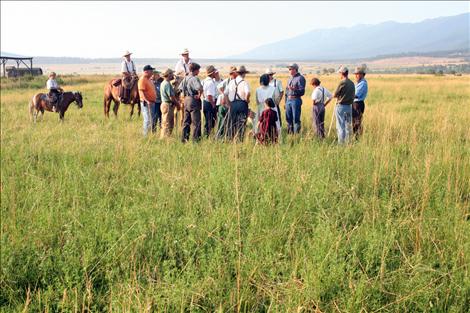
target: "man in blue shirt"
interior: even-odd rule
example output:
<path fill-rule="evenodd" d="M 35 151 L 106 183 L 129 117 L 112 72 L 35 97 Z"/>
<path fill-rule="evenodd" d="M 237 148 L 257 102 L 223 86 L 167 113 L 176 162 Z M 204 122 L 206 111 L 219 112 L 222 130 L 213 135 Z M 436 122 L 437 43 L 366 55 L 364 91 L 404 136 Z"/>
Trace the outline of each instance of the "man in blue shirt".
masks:
<path fill-rule="evenodd" d="M 301 123 L 300 119 L 301 113 L 302 97 L 305 93 L 306 79 L 298 72 L 299 66 L 295 63 L 288 65 L 288 68 L 291 76 L 288 80 L 286 88 L 286 102 L 285 106 L 286 114 L 286 118 L 288 126 L 288 134 L 296 133 L 300 133 Z"/>
<path fill-rule="evenodd" d="M 352 107 L 352 115 L 353 133 L 356 139 L 362 134 L 362 118 L 365 108 L 365 104 L 364 102 L 367 96 L 368 90 L 368 86 L 367 82 L 364 77 L 365 77 L 365 66 L 360 66 L 362 67 L 357 67 L 354 73 L 356 79 L 355 92 L 355 96 L 354 101 Z"/>

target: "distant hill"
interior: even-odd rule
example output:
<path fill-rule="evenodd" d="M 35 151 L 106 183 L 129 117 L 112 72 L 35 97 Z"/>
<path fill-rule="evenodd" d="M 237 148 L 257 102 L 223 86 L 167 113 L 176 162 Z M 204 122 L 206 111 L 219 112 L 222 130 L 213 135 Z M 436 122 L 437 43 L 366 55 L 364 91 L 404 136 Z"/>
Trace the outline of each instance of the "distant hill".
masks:
<path fill-rule="evenodd" d="M 467 54 L 470 50 L 470 12 L 454 16 L 429 19 L 416 23 L 408 23 L 386 22 L 375 25 L 359 25 L 348 28 L 343 27 L 339 28 L 313 30 L 293 38 L 261 46 L 241 54 L 228 57 L 234 59 L 283 60 L 315 60 L 319 61 L 370 58 L 382 55 L 389 55 L 438 52 L 443 51 L 457 51 Z"/>

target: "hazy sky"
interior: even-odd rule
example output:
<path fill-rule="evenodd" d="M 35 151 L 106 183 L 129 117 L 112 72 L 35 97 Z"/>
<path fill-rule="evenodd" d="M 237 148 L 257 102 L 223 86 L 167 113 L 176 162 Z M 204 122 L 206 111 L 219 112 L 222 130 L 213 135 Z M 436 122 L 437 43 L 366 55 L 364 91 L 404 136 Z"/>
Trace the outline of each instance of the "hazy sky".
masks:
<path fill-rule="evenodd" d="M 134 52 L 134 57 L 177 57 L 183 48 L 189 48 L 193 58 L 211 58 L 224 57 L 243 52 L 259 45 L 289 38 L 314 29 L 363 24 L 374 24 L 391 20 L 401 22 L 417 22 L 427 18 L 454 15 L 470 11 L 469 1 L 459 2 L 321 2 L 165 2 L 11 2 L 1 1 L 1 51 L 31 56 L 120 57 L 125 49 Z"/>

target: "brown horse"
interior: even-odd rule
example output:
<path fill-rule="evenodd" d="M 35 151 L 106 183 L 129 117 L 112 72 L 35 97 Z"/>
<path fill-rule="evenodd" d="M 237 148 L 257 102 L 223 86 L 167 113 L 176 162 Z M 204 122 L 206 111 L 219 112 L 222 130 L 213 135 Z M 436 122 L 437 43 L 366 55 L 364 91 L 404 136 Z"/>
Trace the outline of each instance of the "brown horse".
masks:
<path fill-rule="evenodd" d="M 120 86 L 115 86 L 116 79 L 113 79 L 106 84 L 104 90 L 104 112 L 105 116 L 109 118 L 109 113 L 111 105 L 111 102 L 114 102 L 113 111 L 116 117 L 120 104 L 119 95 L 120 97 Z M 137 103 L 138 111 L 139 116 L 140 114 L 140 102 L 138 90 L 138 75 L 132 77 L 131 83 L 130 100 L 131 109 L 130 114 L 130 118 L 132 118 L 134 111 L 134 107 Z"/>
<path fill-rule="evenodd" d="M 29 104 L 29 110 L 30 116 L 32 121 L 37 122 L 37 116 L 41 111 L 41 120 L 43 119 L 44 111 L 53 112 L 51 103 L 50 105 L 47 95 L 43 93 L 36 93 L 33 97 Z M 79 109 L 83 107 L 83 102 L 82 93 L 75 91 L 73 92 L 66 92 L 62 93 L 58 100 L 59 102 L 57 106 L 57 112 L 61 121 L 65 120 L 64 119 L 64 115 L 68 108 L 71 103 L 75 101 Z"/>

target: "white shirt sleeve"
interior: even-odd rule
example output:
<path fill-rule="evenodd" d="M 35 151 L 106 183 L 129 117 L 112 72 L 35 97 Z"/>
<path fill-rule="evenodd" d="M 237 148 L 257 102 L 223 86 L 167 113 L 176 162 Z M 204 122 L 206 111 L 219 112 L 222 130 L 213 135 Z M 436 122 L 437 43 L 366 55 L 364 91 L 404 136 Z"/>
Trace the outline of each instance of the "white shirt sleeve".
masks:
<path fill-rule="evenodd" d="M 279 94 L 283 92 L 283 90 L 282 81 L 278 79 L 276 79 L 277 83 L 276 84 L 277 92 L 278 90 Z"/>
<path fill-rule="evenodd" d="M 57 80 L 49 79 L 46 84 L 47 89 L 53 89 L 51 88 L 58 89 L 58 85 L 56 81 Z"/>
<path fill-rule="evenodd" d="M 332 98 L 332 94 L 331 93 L 328 89 L 324 88 L 325 99 L 325 103 L 328 99 L 331 99 Z"/>
<path fill-rule="evenodd" d="M 322 97 L 321 96 L 321 94 L 319 94 L 319 89 L 317 88 L 316 87 L 312 93 L 311 98 L 311 99 L 317 101 L 315 102 L 322 100 L 318 98 Z"/>
<path fill-rule="evenodd" d="M 126 65 L 126 62 L 124 61 L 122 61 L 121 66 L 121 73 L 125 73 L 128 72 Z"/>
<path fill-rule="evenodd" d="M 247 96 L 250 92 L 250 88 L 249 84 L 245 79 L 244 82 L 244 91 Z"/>
<path fill-rule="evenodd" d="M 212 96 L 215 97 L 216 95 L 215 84 L 212 79 L 207 79 L 205 80 L 204 81 L 203 87 L 204 97 L 207 99 L 208 96 Z"/>
<path fill-rule="evenodd" d="M 178 74 L 181 72 L 184 72 L 184 70 L 181 63 L 182 63 L 181 60 L 178 60 L 178 61 L 175 66 L 175 73 Z"/>

